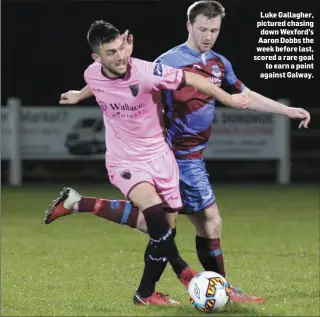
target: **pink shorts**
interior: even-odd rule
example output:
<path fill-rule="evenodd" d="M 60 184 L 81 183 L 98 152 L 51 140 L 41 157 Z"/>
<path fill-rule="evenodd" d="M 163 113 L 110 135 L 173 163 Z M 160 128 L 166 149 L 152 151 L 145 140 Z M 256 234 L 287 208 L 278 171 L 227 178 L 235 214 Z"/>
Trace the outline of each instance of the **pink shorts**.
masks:
<path fill-rule="evenodd" d="M 171 150 L 169 150 L 161 156 L 149 162 L 139 162 L 124 166 L 107 166 L 110 182 L 115 186 L 127 197 L 133 187 L 142 182 L 147 182 L 154 186 L 161 199 L 170 206 L 173 210 L 180 210 L 182 207 L 182 203 L 180 195 L 179 182 L 179 172 L 176 160 Z"/>

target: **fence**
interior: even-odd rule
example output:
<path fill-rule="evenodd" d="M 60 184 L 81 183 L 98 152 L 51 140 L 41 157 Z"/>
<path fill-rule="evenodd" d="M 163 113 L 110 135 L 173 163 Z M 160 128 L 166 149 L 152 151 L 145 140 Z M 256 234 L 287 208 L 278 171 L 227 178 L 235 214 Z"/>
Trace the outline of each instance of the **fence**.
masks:
<path fill-rule="evenodd" d="M 64 161 L 103 160 L 105 151 L 104 138 L 104 129 L 100 111 L 97 107 L 22 107 L 20 99 L 10 98 L 7 107 L 2 107 L 1 120 L 1 158 L 9 161 L 9 168 L 8 183 L 13 186 L 20 186 L 22 182 L 22 162 L 33 160 L 60 160 Z M 283 116 L 255 112 L 246 110 L 242 111 L 225 108 L 217 108 L 212 130 L 213 137 L 210 141 L 205 156 L 205 160 L 230 160 L 234 161 L 243 160 L 266 160 L 277 161 L 276 181 L 281 184 L 289 184 L 291 172 L 290 139 L 290 122 Z M 279 102 L 289 104 L 289 100 L 285 99 Z M 294 132 L 296 138 L 301 136 L 298 132 Z"/>

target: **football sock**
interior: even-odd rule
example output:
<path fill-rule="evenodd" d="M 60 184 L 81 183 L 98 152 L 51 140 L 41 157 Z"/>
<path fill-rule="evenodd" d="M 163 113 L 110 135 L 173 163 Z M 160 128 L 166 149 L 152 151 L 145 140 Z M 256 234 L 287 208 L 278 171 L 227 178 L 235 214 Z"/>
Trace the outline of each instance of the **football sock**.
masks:
<path fill-rule="evenodd" d="M 145 267 L 139 288 L 137 290 L 141 297 L 146 298 L 152 295 L 155 289 L 156 282 L 159 280 L 168 262 L 170 263 L 176 275 L 180 278 L 181 274 L 188 265 L 180 256 L 174 240 L 176 232 L 176 230 L 171 228 L 170 227 L 165 217 L 166 206 L 162 203 L 146 209 L 143 213 L 145 217 L 148 229 L 150 240 L 145 253 Z"/>
<path fill-rule="evenodd" d="M 129 226 L 136 229 L 139 210 L 137 207 L 133 206 L 131 202 L 122 200 L 111 200 L 101 199 L 90 197 L 82 197 L 80 201 L 74 205 L 74 210 L 78 212 L 91 212 L 95 215 L 116 223 Z"/>
<path fill-rule="evenodd" d="M 213 239 L 209 239 L 202 237 L 196 236 L 196 245 L 197 255 L 203 267 L 207 271 L 212 271 L 220 274 L 225 277 L 225 273 L 223 256 L 222 251 L 220 245 L 220 238 Z"/>
<path fill-rule="evenodd" d="M 145 218 L 149 233 L 150 237 L 150 241 L 154 244 L 167 259 L 171 265 L 177 276 L 179 277 L 184 269 L 188 266 L 185 261 L 183 261 L 179 254 L 175 241 L 176 229 L 170 228 L 165 216 L 165 212 L 168 212 L 168 206 L 162 203 L 146 209 L 143 213 Z"/>
<path fill-rule="evenodd" d="M 144 259 L 145 265 L 143 275 L 139 287 L 137 291 L 142 298 L 147 298 L 152 295 L 155 290 L 155 285 L 159 280 L 166 267 L 168 262 L 166 257 L 154 258 L 151 255 L 155 253 L 153 249 L 154 247 L 150 240 L 145 251 Z"/>

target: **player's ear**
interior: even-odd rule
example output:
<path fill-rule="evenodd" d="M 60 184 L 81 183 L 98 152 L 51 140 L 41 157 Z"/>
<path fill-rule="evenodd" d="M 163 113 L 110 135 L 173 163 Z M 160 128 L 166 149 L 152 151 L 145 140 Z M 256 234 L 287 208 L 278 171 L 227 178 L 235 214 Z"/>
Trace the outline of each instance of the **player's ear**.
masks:
<path fill-rule="evenodd" d="M 188 21 L 187 20 L 186 25 L 188 32 L 191 32 L 191 28 L 192 26 L 190 22 Z"/>
<path fill-rule="evenodd" d="M 97 63 L 101 63 L 101 59 L 99 55 L 95 53 L 91 53 L 93 54 L 91 55 L 94 61 L 99 62 Z"/>

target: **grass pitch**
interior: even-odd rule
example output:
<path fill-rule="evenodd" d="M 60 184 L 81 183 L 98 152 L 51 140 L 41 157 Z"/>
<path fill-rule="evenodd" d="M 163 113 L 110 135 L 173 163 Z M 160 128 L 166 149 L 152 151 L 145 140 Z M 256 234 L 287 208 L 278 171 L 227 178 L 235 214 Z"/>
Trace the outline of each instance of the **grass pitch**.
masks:
<path fill-rule="evenodd" d="M 182 301 L 182 307 L 135 307 L 130 301 L 141 277 L 143 254 L 148 237 L 127 227 L 114 224 L 90 214 L 79 214 L 62 218 L 49 225 L 41 224 L 46 206 L 57 196 L 61 187 L 27 187 L 19 189 L 2 188 L 1 291 L 1 316 L 8 316 L 155 316 L 184 316 L 205 315 L 192 308 L 187 299 L 187 292 L 177 280 L 169 265 L 158 287 L 159 291 L 171 293 L 172 298 Z M 258 316 L 319 316 L 319 189 L 314 187 L 219 187 L 215 189 L 223 219 L 223 249 L 228 281 L 252 294 L 264 296 L 266 301 L 263 305 L 230 305 L 217 315 Z M 183 257 L 196 269 L 201 270 L 194 249 L 194 229 L 184 216 L 180 216 L 178 223 L 177 242 Z M 121 194 L 110 187 L 75 186 L 82 194 L 113 199 L 122 198 Z"/>

